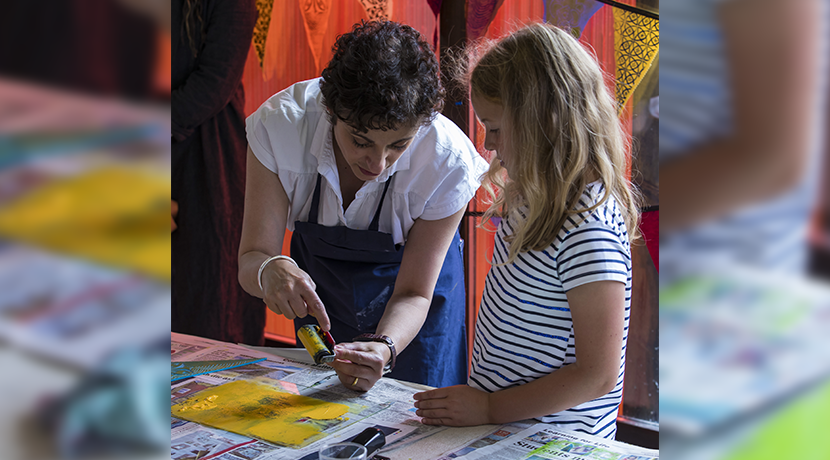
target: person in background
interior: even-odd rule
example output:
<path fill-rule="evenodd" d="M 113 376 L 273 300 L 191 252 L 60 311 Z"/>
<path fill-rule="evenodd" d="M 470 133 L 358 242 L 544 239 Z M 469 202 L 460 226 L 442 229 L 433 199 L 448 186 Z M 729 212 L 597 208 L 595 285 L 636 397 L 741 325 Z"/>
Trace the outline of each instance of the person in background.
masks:
<path fill-rule="evenodd" d="M 465 134 L 440 113 L 444 96 L 435 52 L 416 30 L 393 21 L 357 23 L 352 31 L 337 38 L 332 57 L 321 78 L 299 82 L 269 98 L 247 121 L 249 148 L 244 220 L 239 258 L 239 282 L 251 295 L 262 298 L 271 310 L 295 321 L 295 328 L 315 323 L 335 337 L 337 360 L 332 364 L 344 386 L 366 391 L 388 370 L 390 377 L 436 386 L 464 382 L 467 372 L 464 275 L 459 223 L 468 203 L 478 189 L 486 164 Z M 281 254 L 285 229 L 292 230 L 291 257 Z"/>
<path fill-rule="evenodd" d="M 124 0 L 45 0 L 40 2 L 18 1 L 3 2 L 0 10 L 0 76 L 95 95 L 115 96 L 130 100 L 149 101 L 160 97 L 153 83 L 153 73 L 157 50 L 155 42 L 158 31 L 165 24 L 152 15 L 138 13 Z"/>
<path fill-rule="evenodd" d="M 502 217 L 496 230 L 492 266 L 487 276 L 476 326 L 471 372 L 467 384 L 416 393 L 415 407 L 424 424 L 458 426 L 505 423 L 532 418 L 573 430 L 612 439 L 616 431 L 616 418 L 622 395 L 631 288 L 631 242 L 638 237 L 638 193 L 626 176 L 626 138 L 616 114 L 616 105 L 597 62 L 570 33 L 546 24 L 531 24 L 498 41 L 473 66 L 469 78 L 473 108 L 486 129 L 485 148 L 496 152 L 484 184 L 494 201 L 482 220 L 498 215 Z"/>
<path fill-rule="evenodd" d="M 263 344 L 265 311 L 260 302 L 243 291 L 236 280 L 238 247 L 242 223 L 245 174 L 244 92 L 241 80 L 257 15 L 255 1 L 174 0 L 172 6 L 172 143 L 172 197 L 177 210 L 172 238 L 172 303 L 171 326 L 173 331 L 235 343 Z"/>

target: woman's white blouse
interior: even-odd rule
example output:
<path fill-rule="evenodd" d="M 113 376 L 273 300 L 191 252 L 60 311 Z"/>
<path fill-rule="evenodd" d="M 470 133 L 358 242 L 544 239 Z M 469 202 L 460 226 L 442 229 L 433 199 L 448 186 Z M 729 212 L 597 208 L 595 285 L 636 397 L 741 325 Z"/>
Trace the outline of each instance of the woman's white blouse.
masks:
<path fill-rule="evenodd" d="M 267 168 L 278 175 L 288 197 L 290 205 L 286 228 L 293 231 L 295 221 L 307 221 L 318 172 L 323 176 L 318 223 L 327 226 L 344 226 L 362 230 L 367 229 L 374 215 L 386 180 L 394 175 L 380 215 L 379 230 L 392 235 L 396 244 L 403 244 L 416 219 L 438 220 L 452 215 L 466 206 L 480 185 L 481 176 L 488 168 L 487 162 L 479 155 L 467 136 L 450 120 L 438 114 L 431 124 L 420 128 L 411 144 L 398 160 L 375 179 L 365 182 L 348 208 L 344 210 L 332 142 L 332 128 L 325 111 L 318 78 L 297 83 L 269 98 L 246 121 L 248 143 L 256 158 Z"/>

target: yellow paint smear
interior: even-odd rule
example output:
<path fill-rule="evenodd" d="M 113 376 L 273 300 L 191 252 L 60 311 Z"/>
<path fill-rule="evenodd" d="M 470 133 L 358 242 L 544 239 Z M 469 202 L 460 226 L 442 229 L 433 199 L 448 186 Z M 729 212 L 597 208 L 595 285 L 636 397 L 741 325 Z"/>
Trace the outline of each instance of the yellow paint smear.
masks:
<path fill-rule="evenodd" d="M 183 403 L 172 406 L 171 413 L 175 417 L 222 429 L 239 434 L 253 437 L 288 447 L 302 447 L 322 437 L 322 431 L 330 420 L 346 420 L 342 417 L 348 410 L 348 406 L 280 391 L 273 387 L 254 382 L 241 380 L 200 391 Z"/>
<path fill-rule="evenodd" d="M 0 206 L 0 237 L 20 241 L 55 251 L 85 258 L 116 267 L 130 269 L 169 281 L 171 276 L 170 201 L 171 185 L 169 175 L 138 168 L 114 167 L 103 167 L 78 176 L 54 181 Z"/>

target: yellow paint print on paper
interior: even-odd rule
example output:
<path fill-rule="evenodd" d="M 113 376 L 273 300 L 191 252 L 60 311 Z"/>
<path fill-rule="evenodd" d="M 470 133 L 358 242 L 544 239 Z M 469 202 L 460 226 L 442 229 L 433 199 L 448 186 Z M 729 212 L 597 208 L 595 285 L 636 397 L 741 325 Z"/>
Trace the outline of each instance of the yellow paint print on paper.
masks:
<path fill-rule="evenodd" d="M 323 430 L 329 426 L 348 420 L 342 416 L 349 410 L 346 405 L 328 402 L 308 397 L 280 391 L 273 387 L 249 381 L 240 380 L 203 390 L 182 403 L 172 406 L 171 413 L 175 417 L 289 447 L 301 448 L 323 437 Z"/>

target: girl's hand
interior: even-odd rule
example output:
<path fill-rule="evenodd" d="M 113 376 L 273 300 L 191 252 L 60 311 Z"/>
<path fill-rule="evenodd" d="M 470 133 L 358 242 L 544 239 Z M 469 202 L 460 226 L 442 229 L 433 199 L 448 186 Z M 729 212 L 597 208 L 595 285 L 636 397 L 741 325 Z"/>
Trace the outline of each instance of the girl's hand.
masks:
<path fill-rule="evenodd" d="M 323 304 L 315 292 L 316 285 L 308 274 L 289 260 L 277 259 L 268 263 L 262 273 L 263 299 L 269 309 L 276 313 L 284 316 L 290 320 L 298 317 L 302 318 L 310 314 L 315 317 L 323 330 L 328 331 L 331 326 Z"/>
<path fill-rule="evenodd" d="M 423 417 L 421 422 L 428 425 L 465 426 L 472 426 L 490 423 L 489 408 L 489 393 L 464 385 L 457 385 L 418 393 L 414 394 L 415 399 L 416 415 Z"/>
<path fill-rule="evenodd" d="M 340 343 L 335 346 L 336 359 L 329 365 L 335 369 L 342 384 L 347 387 L 360 391 L 368 391 L 382 376 L 383 369 L 390 356 L 389 348 L 385 344 L 376 342 L 356 342 L 352 343 Z"/>

